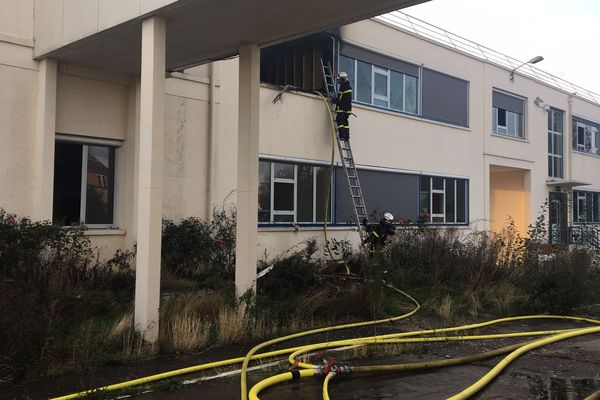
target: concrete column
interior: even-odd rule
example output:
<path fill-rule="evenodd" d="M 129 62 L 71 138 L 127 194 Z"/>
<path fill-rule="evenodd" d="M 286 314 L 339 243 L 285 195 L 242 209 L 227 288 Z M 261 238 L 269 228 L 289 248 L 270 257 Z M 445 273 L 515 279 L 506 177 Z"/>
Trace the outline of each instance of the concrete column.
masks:
<path fill-rule="evenodd" d="M 257 254 L 258 190 L 259 125 L 260 49 L 253 43 L 240 48 L 239 55 L 239 101 L 238 124 L 238 166 L 237 189 L 237 217 L 236 240 L 236 268 L 235 277 L 236 293 L 238 297 L 255 286 Z"/>
<path fill-rule="evenodd" d="M 55 141 L 56 117 L 57 77 L 57 61 L 50 59 L 42 59 L 39 64 L 37 110 L 36 120 L 35 155 L 34 159 L 35 167 L 33 206 L 33 219 L 38 220 L 51 220 L 53 211 L 53 192 Z"/>
<path fill-rule="evenodd" d="M 141 332 L 147 341 L 156 342 L 158 335 L 160 284 L 161 237 L 162 214 L 164 125 L 165 117 L 165 22 L 163 18 L 153 17 L 142 21 L 142 47 L 140 97 L 140 120 L 138 170 L 137 224 L 137 247 L 135 305 L 135 321 L 136 329 Z"/>

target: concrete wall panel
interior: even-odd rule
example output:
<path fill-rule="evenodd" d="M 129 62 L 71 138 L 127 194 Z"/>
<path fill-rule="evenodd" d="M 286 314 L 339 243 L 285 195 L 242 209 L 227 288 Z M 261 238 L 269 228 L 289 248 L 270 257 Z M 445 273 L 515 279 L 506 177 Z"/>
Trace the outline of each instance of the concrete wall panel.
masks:
<path fill-rule="evenodd" d="M 21 216 L 31 216 L 33 211 L 32 196 L 34 178 L 33 174 L 34 144 L 36 118 L 37 72 L 28 70 L 0 65 L 0 137 L 2 141 L 0 148 L 0 198 L 0 207 Z"/>
<path fill-rule="evenodd" d="M 98 0 L 64 0 L 64 4 L 63 13 L 64 23 L 62 41 L 62 45 L 67 44 L 90 35 L 98 31 Z"/>
<path fill-rule="evenodd" d="M 90 79 L 59 72 L 57 94 L 57 132 L 61 133 L 91 136 L 101 138 L 124 140 L 126 135 L 128 107 L 128 86 L 109 82 Z"/>
<path fill-rule="evenodd" d="M 33 39 L 33 26 L 34 0 L 0 0 L 0 35 L 6 35 L 24 39 Z"/>

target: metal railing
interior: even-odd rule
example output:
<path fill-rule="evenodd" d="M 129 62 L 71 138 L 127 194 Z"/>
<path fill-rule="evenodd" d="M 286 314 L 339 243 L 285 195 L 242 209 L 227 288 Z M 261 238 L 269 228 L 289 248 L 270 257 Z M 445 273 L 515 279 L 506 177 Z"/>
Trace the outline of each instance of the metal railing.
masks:
<path fill-rule="evenodd" d="M 457 35 L 399 11 L 395 11 L 375 17 L 378 20 L 404 31 L 449 47 L 454 50 L 477 58 L 507 69 L 511 70 L 523 64 L 523 62 Z M 518 73 L 527 76 L 532 79 L 556 88 L 569 94 L 592 102 L 600 105 L 600 94 L 591 91 L 548 73 L 530 64 L 525 64 L 519 68 Z"/>
<path fill-rule="evenodd" d="M 600 228 L 595 225 L 575 225 L 568 228 L 569 243 L 588 247 L 596 251 L 600 251 Z"/>

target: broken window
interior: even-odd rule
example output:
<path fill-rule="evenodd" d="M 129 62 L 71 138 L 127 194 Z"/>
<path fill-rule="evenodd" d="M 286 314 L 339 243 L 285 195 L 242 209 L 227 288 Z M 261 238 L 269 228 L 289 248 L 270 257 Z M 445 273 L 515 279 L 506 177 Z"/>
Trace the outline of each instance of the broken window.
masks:
<path fill-rule="evenodd" d="M 298 90 L 307 91 L 313 91 L 322 89 L 323 85 L 321 59 L 325 65 L 329 64 L 333 69 L 336 61 L 336 42 L 333 36 L 326 33 L 322 33 L 304 38 L 268 47 L 261 49 L 261 82 L 282 86 L 290 85 Z"/>

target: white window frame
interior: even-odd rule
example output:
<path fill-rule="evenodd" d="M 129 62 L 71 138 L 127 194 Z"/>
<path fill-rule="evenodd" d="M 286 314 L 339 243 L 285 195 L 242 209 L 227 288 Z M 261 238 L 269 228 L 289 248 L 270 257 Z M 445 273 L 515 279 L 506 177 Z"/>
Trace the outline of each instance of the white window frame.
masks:
<path fill-rule="evenodd" d="M 559 110 L 551 108 L 548 112 L 552 113 L 550 117 L 550 125 L 548 128 L 548 134 L 552 135 L 551 145 L 551 149 L 548 149 L 548 156 L 549 160 L 552 160 L 552 174 L 550 174 L 550 177 L 563 178 L 564 174 L 564 134 L 564 114 L 563 117 L 563 126 L 561 127 L 563 132 L 557 131 L 554 130 L 554 114 L 563 114 L 563 112 Z M 559 136 L 561 141 L 561 154 L 558 154 L 555 147 L 555 136 Z M 554 161 L 556 158 L 563 160 L 561 163 L 561 170 L 558 175 L 554 169 L 555 165 Z"/>
<path fill-rule="evenodd" d="M 433 189 L 433 181 L 434 177 L 430 177 L 430 211 L 431 209 L 430 218 L 430 223 L 437 224 L 445 224 L 446 222 L 446 178 L 442 177 L 440 178 L 443 182 L 443 189 Z M 437 194 L 442 194 L 442 214 L 433 214 L 433 198 L 434 193 Z M 442 222 L 433 221 L 434 218 L 440 218 L 444 218 Z"/>
<path fill-rule="evenodd" d="M 372 65 L 372 78 L 372 92 L 371 96 L 372 100 L 371 102 L 373 106 L 379 107 L 383 107 L 390 110 L 390 70 Z M 386 88 L 387 96 L 379 95 L 375 93 L 375 78 L 377 74 L 381 75 L 386 77 Z M 375 104 L 376 100 L 387 102 L 385 106 Z"/>
<path fill-rule="evenodd" d="M 598 152 L 598 147 L 600 143 L 596 143 L 596 136 L 598 131 L 598 127 L 593 125 L 589 124 L 576 120 L 576 135 L 575 133 L 576 141 L 576 147 L 573 149 L 575 150 L 591 154 L 600 155 Z M 583 143 L 580 143 L 579 138 L 579 130 L 581 127 L 584 131 Z M 586 140 L 589 135 L 590 141 L 590 150 L 586 150 Z"/>
<path fill-rule="evenodd" d="M 324 165 L 316 165 L 308 163 L 295 163 L 283 162 L 272 159 L 266 158 L 260 160 L 269 163 L 270 185 L 269 184 L 270 196 L 269 221 L 263 222 L 259 222 L 259 224 L 298 224 L 302 225 L 315 224 L 323 224 L 323 221 L 317 221 L 317 174 L 315 168 L 326 166 Z M 313 202 L 312 211 L 312 217 L 311 221 L 306 221 L 298 222 L 298 169 L 299 165 L 311 167 L 312 171 L 312 198 Z M 292 211 L 284 210 L 274 210 L 274 191 L 275 183 L 294 184 L 294 203 Z M 276 163 L 283 164 L 288 164 L 294 166 L 294 178 L 275 178 L 274 167 Z M 274 217 L 279 215 L 284 216 L 293 216 L 293 221 L 274 221 Z M 333 189 L 328 199 L 330 209 L 332 208 L 333 198 Z M 332 213 L 330 211 L 327 223 L 331 223 L 333 219 Z"/>
<path fill-rule="evenodd" d="M 270 219 L 271 223 L 275 223 L 279 224 L 286 223 L 295 223 L 297 219 L 296 215 L 297 213 L 297 164 L 291 164 L 293 167 L 293 178 L 276 178 L 274 172 L 275 169 L 274 166 L 277 162 L 271 162 L 271 188 L 270 199 L 271 203 L 270 212 Z M 293 210 L 290 211 L 286 210 L 274 210 L 274 191 L 275 183 L 293 184 Z M 290 215 L 293 217 L 292 222 L 275 222 L 274 217 L 279 215 L 286 216 Z M 285 164 L 284 162 L 279 164 Z"/>
<path fill-rule="evenodd" d="M 79 222 L 89 228 L 98 229 L 108 229 L 117 227 L 117 203 L 119 186 L 118 175 L 118 149 L 123 145 L 121 141 L 106 139 L 89 138 L 78 136 L 56 133 L 55 139 L 56 143 L 71 143 L 83 146 L 82 147 L 81 172 L 80 207 Z M 108 224 L 90 224 L 85 222 L 87 202 L 87 173 L 89 146 L 113 148 L 115 152 L 114 163 L 114 170 L 113 208 L 112 223 Z"/>
<path fill-rule="evenodd" d="M 576 222 L 584 223 L 587 222 L 587 196 L 585 191 L 577 191 L 576 201 L 577 203 L 577 209 Z M 584 205 L 583 210 L 583 218 L 582 215 L 582 209 L 580 201 L 582 200 Z"/>

